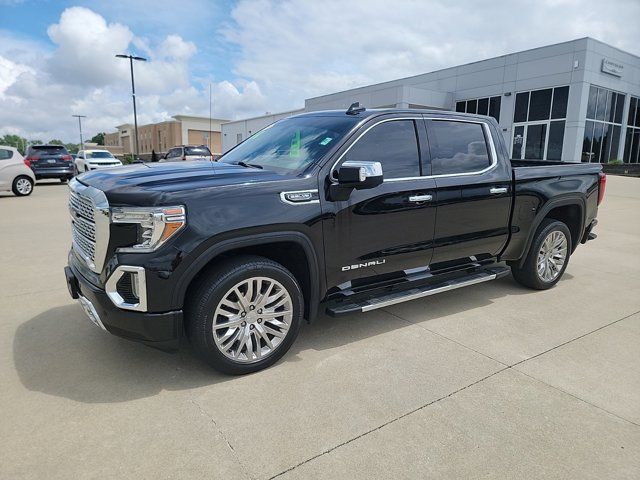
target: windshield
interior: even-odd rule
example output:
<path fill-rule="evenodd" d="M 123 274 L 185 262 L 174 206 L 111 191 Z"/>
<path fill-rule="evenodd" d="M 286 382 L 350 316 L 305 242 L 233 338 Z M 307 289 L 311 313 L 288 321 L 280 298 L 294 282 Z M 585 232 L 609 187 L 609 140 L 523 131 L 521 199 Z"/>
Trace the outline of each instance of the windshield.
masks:
<path fill-rule="evenodd" d="M 221 157 L 219 161 L 234 164 L 241 162 L 258 166 L 281 173 L 300 173 L 307 167 L 319 159 L 349 131 L 356 123 L 357 119 L 350 117 L 330 117 L 308 116 L 290 118 L 279 121 L 255 134 Z"/>
<path fill-rule="evenodd" d="M 185 155 L 199 155 L 210 156 L 211 154 L 208 148 L 209 147 L 185 147 Z"/>
<path fill-rule="evenodd" d="M 86 158 L 114 158 L 112 154 L 110 152 L 102 151 L 96 151 L 94 152 L 86 152 Z"/>

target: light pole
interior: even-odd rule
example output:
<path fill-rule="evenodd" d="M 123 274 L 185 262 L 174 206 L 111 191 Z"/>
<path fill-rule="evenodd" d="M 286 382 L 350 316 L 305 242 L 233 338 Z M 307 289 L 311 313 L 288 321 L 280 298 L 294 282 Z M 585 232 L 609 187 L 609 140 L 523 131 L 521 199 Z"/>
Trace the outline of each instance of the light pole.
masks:
<path fill-rule="evenodd" d="M 86 118 L 86 116 L 82 115 L 72 115 L 72 117 L 77 117 L 78 119 L 79 126 L 80 140 L 80 149 L 83 150 L 84 150 L 84 146 L 81 121 L 82 118 Z"/>
<path fill-rule="evenodd" d="M 136 101 L 133 64 L 133 60 L 143 61 L 147 62 L 146 58 L 136 56 L 121 54 L 117 54 L 116 57 L 121 58 L 125 58 L 130 60 L 130 65 L 132 88 L 133 107 L 134 113 L 134 125 L 135 147 L 135 156 L 137 160 L 139 152 L 137 120 Z"/>

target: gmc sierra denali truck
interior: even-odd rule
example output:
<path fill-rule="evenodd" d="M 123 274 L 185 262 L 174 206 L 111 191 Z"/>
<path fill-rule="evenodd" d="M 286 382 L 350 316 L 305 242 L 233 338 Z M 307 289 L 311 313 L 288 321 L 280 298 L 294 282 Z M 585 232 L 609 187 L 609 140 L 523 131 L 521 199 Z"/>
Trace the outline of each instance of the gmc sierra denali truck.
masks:
<path fill-rule="evenodd" d="M 307 113 L 281 120 L 245 140 L 216 161 L 144 164 L 84 173 L 69 183 L 72 243 L 65 272 L 69 291 L 96 325 L 113 334 L 164 349 L 175 349 L 184 331 L 199 355 L 217 370 L 233 374 L 253 372 L 273 364 L 290 348 L 303 321 L 313 321 L 321 310 L 335 316 L 368 311 L 513 274 L 516 281 L 533 289 L 549 289 L 561 279 L 573 250 L 591 238 L 606 181 L 600 165 L 511 160 L 497 123 L 489 117 L 438 111 L 385 109 L 368 111 L 354 104 L 349 110 Z"/>

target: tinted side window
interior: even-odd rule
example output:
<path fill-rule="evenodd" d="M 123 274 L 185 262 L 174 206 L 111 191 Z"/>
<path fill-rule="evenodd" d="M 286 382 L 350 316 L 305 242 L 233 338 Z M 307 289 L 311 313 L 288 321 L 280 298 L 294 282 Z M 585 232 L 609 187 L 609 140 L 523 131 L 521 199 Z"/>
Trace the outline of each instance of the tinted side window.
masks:
<path fill-rule="evenodd" d="M 428 128 L 429 143 L 431 152 L 432 174 L 437 175 L 473 172 L 482 170 L 490 165 L 490 161 L 483 129 L 481 124 L 450 121 L 431 121 Z"/>
<path fill-rule="evenodd" d="M 11 150 L 4 149 L 0 149 L 0 160 L 6 160 L 11 159 L 13 155 L 13 151 Z"/>
<path fill-rule="evenodd" d="M 348 161 L 376 161 L 382 164 L 384 179 L 420 176 L 420 162 L 415 125 L 413 120 L 395 120 L 382 123 L 374 127 L 361 137 L 346 154 L 343 158 Z"/>

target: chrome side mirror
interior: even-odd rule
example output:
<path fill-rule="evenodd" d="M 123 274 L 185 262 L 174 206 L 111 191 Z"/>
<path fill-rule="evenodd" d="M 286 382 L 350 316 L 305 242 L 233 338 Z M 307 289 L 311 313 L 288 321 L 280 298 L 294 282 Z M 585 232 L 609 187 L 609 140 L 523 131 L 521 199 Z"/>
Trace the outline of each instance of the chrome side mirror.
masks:
<path fill-rule="evenodd" d="M 343 201 L 348 199 L 353 190 L 370 189 L 379 186 L 383 181 L 383 170 L 380 162 L 358 161 L 345 161 L 339 168 L 336 174 L 337 184 L 333 183 L 329 187 L 329 195 L 332 201 Z"/>
<path fill-rule="evenodd" d="M 375 188 L 383 182 L 383 172 L 381 162 L 353 161 L 345 161 L 340 167 L 337 174 L 337 179 L 339 184 L 345 186 L 357 189 L 362 189 Z"/>

